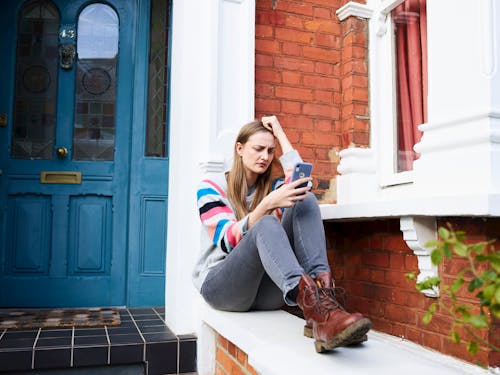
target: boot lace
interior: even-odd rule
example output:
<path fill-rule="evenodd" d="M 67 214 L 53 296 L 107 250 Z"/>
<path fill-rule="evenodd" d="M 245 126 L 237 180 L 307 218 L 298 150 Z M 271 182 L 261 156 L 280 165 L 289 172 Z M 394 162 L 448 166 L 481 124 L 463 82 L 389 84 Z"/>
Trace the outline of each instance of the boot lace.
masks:
<path fill-rule="evenodd" d="M 338 287 L 331 288 L 323 287 L 319 287 L 318 290 L 319 305 L 323 307 L 322 311 L 317 311 L 323 314 L 333 310 L 339 309 L 345 311 L 343 306 L 345 303 L 345 289 Z M 343 301 L 340 304 L 337 296 Z"/>

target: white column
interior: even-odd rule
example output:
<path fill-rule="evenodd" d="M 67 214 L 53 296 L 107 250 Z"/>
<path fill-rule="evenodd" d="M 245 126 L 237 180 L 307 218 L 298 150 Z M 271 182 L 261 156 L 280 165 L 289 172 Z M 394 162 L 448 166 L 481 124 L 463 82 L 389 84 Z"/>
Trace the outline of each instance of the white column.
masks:
<path fill-rule="evenodd" d="M 242 124 L 253 119 L 254 113 L 254 56 L 255 0 L 174 0 L 172 12 L 172 47 L 169 137 L 170 141 L 169 186 L 166 279 L 166 317 L 169 327 L 177 334 L 191 333 L 199 330 L 200 324 L 197 308 L 200 297 L 192 285 L 191 273 L 200 250 L 199 235 L 200 226 L 196 203 L 196 187 L 203 173 L 221 171 L 228 165 L 235 134 Z"/>

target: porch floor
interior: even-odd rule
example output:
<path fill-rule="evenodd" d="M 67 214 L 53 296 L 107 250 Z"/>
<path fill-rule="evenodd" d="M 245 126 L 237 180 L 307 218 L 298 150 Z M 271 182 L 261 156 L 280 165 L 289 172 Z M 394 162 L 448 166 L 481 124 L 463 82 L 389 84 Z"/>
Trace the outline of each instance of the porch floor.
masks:
<path fill-rule="evenodd" d="M 148 375 L 183 374 L 196 372 L 196 335 L 175 335 L 165 323 L 165 309 L 160 307 L 149 307 L 145 308 L 120 308 L 121 325 L 86 328 L 77 327 L 57 328 L 41 328 L 26 330 L 0 329 L 0 371 L 2 375 L 12 372 L 27 371 L 53 369 L 77 369 L 91 366 L 97 368 L 141 364 Z"/>

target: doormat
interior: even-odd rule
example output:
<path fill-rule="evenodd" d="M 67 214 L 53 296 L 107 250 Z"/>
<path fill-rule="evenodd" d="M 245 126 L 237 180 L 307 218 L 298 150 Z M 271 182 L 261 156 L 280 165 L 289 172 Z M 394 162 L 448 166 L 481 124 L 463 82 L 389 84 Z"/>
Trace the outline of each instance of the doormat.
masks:
<path fill-rule="evenodd" d="M 79 308 L 77 309 L 28 309 L 24 310 L 4 309 L 0 309 L 0 329 L 31 329 L 51 327 L 83 327 L 108 326 L 115 326 L 120 324 L 120 316 L 119 309 L 115 308 Z"/>

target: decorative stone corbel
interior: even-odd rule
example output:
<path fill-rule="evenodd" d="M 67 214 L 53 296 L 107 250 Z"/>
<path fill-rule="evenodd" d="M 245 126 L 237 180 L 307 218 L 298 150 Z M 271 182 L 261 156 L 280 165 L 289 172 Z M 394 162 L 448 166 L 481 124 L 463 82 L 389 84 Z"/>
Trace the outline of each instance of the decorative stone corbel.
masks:
<path fill-rule="evenodd" d="M 436 266 L 431 263 L 430 250 L 424 246 L 428 241 L 437 239 L 437 227 L 435 217 L 410 216 L 400 217 L 400 229 L 403 234 L 403 238 L 406 242 L 409 248 L 412 249 L 418 260 L 418 265 L 420 272 L 417 278 L 417 283 L 431 277 L 438 276 L 438 270 Z M 437 287 L 432 289 L 423 290 L 422 293 L 429 297 L 439 297 L 439 290 Z"/>

